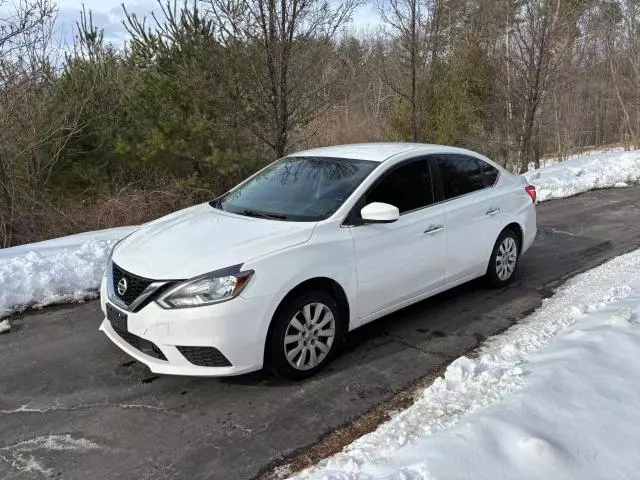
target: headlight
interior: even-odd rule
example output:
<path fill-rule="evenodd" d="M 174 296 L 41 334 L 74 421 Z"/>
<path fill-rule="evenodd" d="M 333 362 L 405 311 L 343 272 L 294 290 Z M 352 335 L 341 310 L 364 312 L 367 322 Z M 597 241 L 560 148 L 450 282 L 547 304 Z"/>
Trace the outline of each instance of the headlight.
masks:
<path fill-rule="evenodd" d="M 157 302 L 160 306 L 167 309 L 197 307 L 222 302 L 236 297 L 243 289 L 252 275 L 253 270 L 240 271 L 240 265 L 209 273 L 181 283 L 159 298 Z"/>

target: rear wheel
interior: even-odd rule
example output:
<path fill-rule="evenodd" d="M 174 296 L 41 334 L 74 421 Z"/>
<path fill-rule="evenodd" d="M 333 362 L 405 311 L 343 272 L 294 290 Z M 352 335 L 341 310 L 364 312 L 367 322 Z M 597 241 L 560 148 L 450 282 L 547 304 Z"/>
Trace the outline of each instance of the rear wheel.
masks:
<path fill-rule="evenodd" d="M 487 270 L 486 277 L 490 284 L 495 287 L 503 287 L 510 283 L 514 278 L 518 263 L 520 250 L 519 239 L 516 233 L 510 229 L 506 229 L 501 233 L 496 242 L 493 250 Z"/>
<path fill-rule="evenodd" d="M 341 341 L 342 329 L 342 319 L 341 312 L 335 299 L 328 293 L 321 291 L 307 291 L 289 300 L 277 313 L 274 319 L 275 324 L 267 347 L 269 355 L 268 361 L 271 369 L 279 376 L 291 379 L 302 379 L 313 375 L 326 366 L 335 354 Z"/>

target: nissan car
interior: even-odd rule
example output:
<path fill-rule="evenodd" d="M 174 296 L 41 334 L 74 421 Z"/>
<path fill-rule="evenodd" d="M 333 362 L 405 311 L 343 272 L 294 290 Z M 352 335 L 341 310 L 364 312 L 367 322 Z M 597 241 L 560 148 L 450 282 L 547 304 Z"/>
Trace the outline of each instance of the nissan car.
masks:
<path fill-rule="evenodd" d="M 116 244 L 111 253 L 101 287 L 101 304 L 104 315 L 100 328 L 113 343 L 158 374 L 201 376 L 226 376 L 246 373 L 267 367 L 282 377 L 301 379 L 317 373 L 336 355 L 347 332 L 409 305 L 481 276 L 493 287 L 503 287 L 513 280 L 521 256 L 530 247 L 536 234 L 535 188 L 484 156 L 465 149 L 437 145 L 402 143 L 374 143 L 320 148 L 299 152 L 275 161 L 220 197 L 150 222 Z"/>

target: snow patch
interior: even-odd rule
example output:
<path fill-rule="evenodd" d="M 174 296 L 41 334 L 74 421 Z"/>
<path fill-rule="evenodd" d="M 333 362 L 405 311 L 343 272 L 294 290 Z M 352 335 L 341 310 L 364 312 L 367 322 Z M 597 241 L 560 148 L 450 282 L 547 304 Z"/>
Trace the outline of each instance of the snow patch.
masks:
<path fill-rule="evenodd" d="M 631 308 L 624 308 L 615 312 L 606 322 L 608 325 L 621 326 L 628 326 L 631 324 L 633 316 L 633 312 Z"/>
<path fill-rule="evenodd" d="M 53 470 L 46 468 L 31 455 L 27 457 L 16 452 L 11 458 L 0 454 L 0 459 L 4 460 L 17 470 L 21 472 L 36 473 L 40 474 L 46 477 L 49 477 L 53 475 Z"/>
<path fill-rule="evenodd" d="M 29 307 L 39 307 L 57 303 L 81 301 L 96 296 L 111 248 L 120 239 L 135 230 L 135 227 L 125 227 L 70 236 L 57 239 L 0 250 L 0 318 Z"/>
<path fill-rule="evenodd" d="M 11 329 L 11 324 L 10 326 L 9 320 L 2 320 L 4 321 L 0 321 L 0 334 L 9 332 Z"/>
<path fill-rule="evenodd" d="M 626 150 L 622 147 L 604 147 L 600 148 L 591 148 L 590 150 L 584 151 L 580 153 L 570 155 L 566 158 L 552 157 L 546 157 L 540 158 L 539 163 L 541 167 L 546 167 L 555 164 L 559 163 L 579 157 L 598 155 L 605 153 L 616 152 L 621 152 Z M 528 166 L 528 170 L 532 170 L 536 168 L 536 162 L 530 162 Z"/>
<path fill-rule="evenodd" d="M 533 469 L 542 463 L 548 467 L 551 466 L 553 470 L 557 472 L 565 469 L 569 466 L 571 458 L 568 453 L 558 446 L 546 439 L 533 436 L 526 436 L 517 441 L 515 456 L 517 462 L 524 466 L 526 470 Z"/>
<path fill-rule="evenodd" d="M 43 449 L 45 450 L 64 451 L 72 450 L 81 452 L 100 448 L 100 446 L 93 441 L 83 438 L 74 438 L 69 434 L 61 435 L 51 434 L 44 436 L 40 436 L 14 444 L 10 447 L 5 447 L 5 449 L 13 449 L 20 450 L 25 452 Z"/>
<path fill-rule="evenodd" d="M 51 434 L 50 435 L 40 436 L 0 448 L 0 459 L 8 463 L 17 470 L 22 472 L 37 473 L 47 477 L 53 475 L 53 470 L 45 467 L 43 463 L 37 459 L 33 452 L 40 451 L 72 451 L 80 453 L 102 448 L 93 441 L 83 438 L 75 438 L 68 434 L 61 435 Z"/>
<path fill-rule="evenodd" d="M 592 152 L 570 157 L 567 161 L 556 163 L 537 169 L 530 170 L 523 175 L 527 181 L 536 186 L 538 201 L 543 201 L 573 196 L 589 190 L 616 187 L 626 187 L 631 184 L 640 182 L 640 149 L 631 151 L 615 151 L 603 153 Z"/>
<path fill-rule="evenodd" d="M 423 391 L 412 406 L 396 415 L 373 432 L 355 441 L 341 452 L 300 473 L 293 478 L 335 480 L 383 478 L 474 479 L 512 478 L 533 479 L 563 478 L 570 479 L 635 478 L 640 466 L 636 445 L 640 444 L 640 429 L 632 427 L 640 422 L 640 382 L 640 362 L 629 361 L 640 357 L 640 329 L 636 321 L 640 312 L 640 250 L 620 257 L 570 280 L 530 316 L 504 333 L 488 340 L 475 359 L 460 357 L 447 368 L 444 375 Z"/>

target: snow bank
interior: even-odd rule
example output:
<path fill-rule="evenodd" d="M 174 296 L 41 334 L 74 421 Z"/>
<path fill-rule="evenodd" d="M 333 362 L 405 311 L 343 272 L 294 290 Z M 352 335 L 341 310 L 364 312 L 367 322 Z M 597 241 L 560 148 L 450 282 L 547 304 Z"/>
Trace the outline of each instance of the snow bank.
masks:
<path fill-rule="evenodd" d="M 623 147 L 602 147 L 600 148 L 593 148 L 589 150 L 584 151 L 580 153 L 570 155 L 566 158 L 554 157 L 542 157 L 539 162 L 542 167 L 546 167 L 555 164 L 559 163 L 579 157 L 583 157 L 587 156 L 598 155 L 605 153 L 616 152 L 621 152 L 625 150 Z M 536 168 L 535 162 L 530 162 L 528 166 L 528 170 L 532 170 Z"/>
<path fill-rule="evenodd" d="M 79 234 L 52 240 L 4 249 L 0 249 L 0 318 L 30 306 L 38 307 L 56 303 L 78 301 L 95 296 L 103 274 L 107 258 L 113 245 L 120 239 L 135 230 L 136 227 L 125 227 Z"/>
<path fill-rule="evenodd" d="M 521 479 L 569 479 L 636 478 L 640 467 L 640 401 L 640 250 L 611 261 L 569 281 L 527 319 L 486 343 L 477 359 L 461 357 L 448 367 L 445 374 L 424 391 L 415 404 L 338 454 L 299 474 L 299 479 L 472 479 L 516 478 Z"/>
<path fill-rule="evenodd" d="M 626 186 L 630 183 L 640 182 L 640 150 L 632 151 L 618 151 L 603 153 L 587 153 L 582 155 L 570 157 L 567 161 L 536 169 L 531 170 L 523 174 L 530 183 L 536 186 L 539 201 L 564 198 L 595 189 Z"/>

